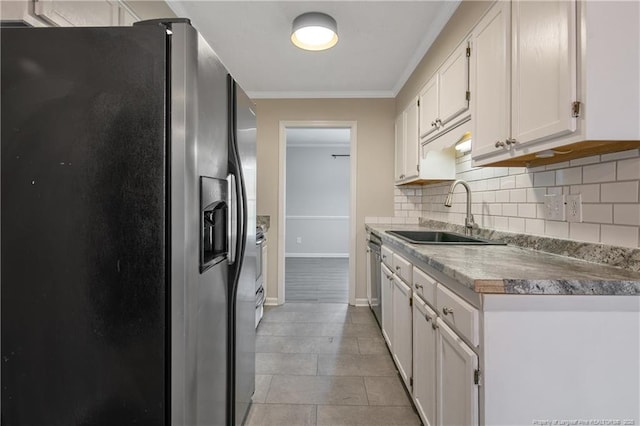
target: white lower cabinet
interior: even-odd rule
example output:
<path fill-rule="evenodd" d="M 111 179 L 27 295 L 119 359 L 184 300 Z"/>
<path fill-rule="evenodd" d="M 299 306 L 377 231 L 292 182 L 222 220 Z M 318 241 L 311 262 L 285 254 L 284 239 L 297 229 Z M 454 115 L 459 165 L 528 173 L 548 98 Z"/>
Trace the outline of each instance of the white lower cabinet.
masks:
<path fill-rule="evenodd" d="M 437 394 L 436 398 L 438 416 L 437 424 L 441 426 L 448 425 L 479 425 L 478 406 L 478 387 L 475 381 L 478 368 L 478 357 L 460 337 L 439 318 L 436 319 L 438 329 L 437 338 Z"/>
<path fill-rule="evenodd" d="M 394 287 L 393 278 L 393 274 L 385 264 L 381 264 L 381 286 L 382 320 L 381 328 L 383 336 L 392 353 L 393 353 L 393 293 Z"/>
<path fill-rule="evenodd" d="M 407 388 L 411 391 L 412 385 L 412 334 L 412 289 L 399 276 L 393 276 L 394 285 L 393 294 L 393 358 L 397 366 L 399 372 Z"/>
<path fill-rule="evenodd" d="M 437 354 L 436 347 L 437 343 L 436 314 L 420 297 L 414 297 L 413 322 L 413 376 L 414 376 L 412 393 L 416 408 L 425 426 L 436 426 L 436 368 Z"/>

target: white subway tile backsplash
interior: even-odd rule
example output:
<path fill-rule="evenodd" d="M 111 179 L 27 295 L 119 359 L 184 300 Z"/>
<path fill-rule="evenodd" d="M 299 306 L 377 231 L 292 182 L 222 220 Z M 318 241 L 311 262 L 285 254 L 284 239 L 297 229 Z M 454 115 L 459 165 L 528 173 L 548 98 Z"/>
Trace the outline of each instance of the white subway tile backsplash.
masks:
<path fill-rule="evenodd" d="M 601 225 L 601 242 L 604 244 L 634 248 L 638 247 L 638 228 L 636 227 L 611 225 Z"/>
<path fill-rule="evenodd" d="M 499 191 L 495 191 L 495 201 L 501 203 L 509 202 L 510 200 L 510 192 L 512 191 L 506 190 L 501 190 Z"/>
<path fill-rule="evenodd" d="M 500 178 L 500 188 L 503 189 L 508 189 L 515 188 L 515 176 L 506 176 L 508 177 L 504 177 Z"/>
<path fill-rule="evenodd" d="M 598 163 L 601 161 L 600 156 L 596 155 L 598 156 L 594 156 L 571 160 L 570 163 L 571 166 L 577 166 L 591 164 Z"/>
<path fill-rule="evenodd" d="M 546 166 L 546 170 L 555 170 L 560 169 L 567 168 L 571 165 L 570 164 L 567 160 L 566 162 L 562 162 L 549 165 Z"/>
<path fill-rule="evenodd" d="M 573 194 L 582 194 L 582 202 L 595 203 L 600 202 L 600 185 L 594 184 L 592 185 L 581 185 L 571 186 L 570 193 Z"/>
<path fill-rule="evenodd" d="M 556 185 L 573 185 L 582 183 L 582 167 L 573 167 L 575 168 L 570 168 L 559 170 L 555 172 Z"/>
<path fill-rule="evenodd" d="M 582 217 L 584 222 L 598 223 L 602 224 L 613 223 L 613 209 L 611 204 L 583 204 L 583 211 Z"/>
<path fill-rule="evenodd" d="M 506 168 L 471 168 L 470 154 L 459 158 L 457 166 L 457 178 L 466 178 L 472 189 L 473 199 L 472 210 L 480 226 L 491 229 L 591 242 L 637 247 L 640 233 L 640 149 L 608 154 L 533 168 L 510 167 Z M 397 212 L 401 212 L 404 220 L 415 220 L 420 217 L 460 224 L 464 223 L 467 196 L 461 187 L 456 190 L 453 208 L 446 208 L 443 204 L 451 182 L 440 184 L 396 189 L 394 200 Z M 576 223 L 544 220 L 544 199 L 546 194 L 581 194 L 583 206 L 583 223 Z M 616 238 L 622 242 L 615 243 Z"/>
<path fill-rule="evenodd" d="M 509 218 L 508 221 L 508 228 L 510 232 L 520 233 L 524 233 L 525 231 L 525 219 L 521 218 Z"/>
<path fill-rule="evenodd" d="M 519 175 L 516 175 L 516 188 L 528 188 L 533 186 L 533 174 L 527 173 Z"/>
<path fill-rule="evenodd" d="M 618 204 L 614 205 L 614 218 L 613 222 L 618 225 L 629 225 L 640 226 L 640 204 L 635 203 L 633 204 Z"/>
<path fill-rule="evenodd" d="M 606 161 L 611 161 L 623 159 L 628 158 L 638 157 L 640 151 L 637 149 L 634 149 L 630 150 L 618 152 L 617 152 L 609 154 L 605 154 L 601 155 L 601 161 L 605 162 Z"/>
<path fill-rule="evenodd" d="M 502 215 L 505 216 L 510 216 L 514 217 L 518 216 L 518 205 L 516 204 L 503 204 L 502 207 Z"/>
<path fill-rule="evenodd" d="M 638 181 L 632 181 L 630 182 L 626 182 L 606 184 L 601 184 L 601 202 L 638 202 Z"/>
<path fill-rule="evenodd" d="M 534 202 L 532 203 L 544 202 L 544 197 L 546 194 L 546 188 L 530 188 L 526 190 L 526 199 L 528 203 Z"/>
<path fill-rule="evenodd" d="M 555 185 L 555 171 L 548 171 L 546 172 L 539 172 L 534 174 L 534 187 L 547 187 Z"/>
<path fill-rule="evenodd" d="M 569 238 L 573 240 L 589 242 L 594 243 L 598 243 L 600 240 L 600 225 L 594 224 L 583 223 L 579 223 L 575 222 L 569 224 Z"/>
<path fill-rule="evenodd" d="M 602 163 L 583 167 L 583 183 L 611 182 L 616 180 L 616 165 L 615 161 L 610 163 Z"/>
<path fill-rule="evenodd" d="M 525 219 L 525 233 L 535 235 L 544 235 L 545 227 L 545 221 L 541 219 Z"/>
<path fill-rule="evenodd" d="M 636 180 L 640 179 L 640 156 L 635 158 L 619 161 L 618 160 L 617 167 L 617 180 Z"/>
<path fill-rule="evenodd" d="M 554 221 L 545 221 L 545 235 L 552 237 L 564 239 L 568 238 L 569 234 L 569 229 L 568 222 Z"/>
<path fill-rule="evenodd" d="M 524 218 L 536 218 L 537 216 L 537 205 L 535 204 L 518 204 L 518 216 Z"/>
<path fill-rule="evenodd" d="M 524 189 L 515 189 L 509 191 L 509 201 L 513 203 L 522 203 L 527 201 L 527 191 Z"/>

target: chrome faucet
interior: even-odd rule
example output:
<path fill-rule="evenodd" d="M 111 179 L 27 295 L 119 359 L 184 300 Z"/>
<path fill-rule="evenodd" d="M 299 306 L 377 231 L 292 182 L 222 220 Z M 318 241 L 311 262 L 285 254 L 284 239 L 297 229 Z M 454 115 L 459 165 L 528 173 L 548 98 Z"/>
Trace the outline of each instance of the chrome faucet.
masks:
<path fill-rule="evenodd" d="M 455 180 L 450 186 L 448 194 L 444 203 L 445 207 L 451 207 L 452 203 L 453 194 L 455 187 L 460 183 L 466 190 L 467 195 L 466 206 L 465 231 L 465 235 L 472 235 L 472 229 L 477 228 L 477 224 L 474 222 L 474 218 L 471 212 L 471 190 L 467 182 L 463 180 Z"/>

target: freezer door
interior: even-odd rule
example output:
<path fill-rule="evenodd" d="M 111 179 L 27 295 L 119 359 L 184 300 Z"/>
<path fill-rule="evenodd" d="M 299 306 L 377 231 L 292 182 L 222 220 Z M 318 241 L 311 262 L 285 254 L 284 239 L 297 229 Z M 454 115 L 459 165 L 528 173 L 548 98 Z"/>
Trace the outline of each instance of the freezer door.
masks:
<path fill-rule="evenodd" d="M 166 109 L 166 33 L 162 28 L 6 28 L 0 30 L 1 154 L 1 352 L 2 425 L 79 425 L 168 424 L 166 312 L 167 290 Z"/>
<path fill-rule="evenodd" d="M 207 182 L 212 178 L 220 182 L 226 180 L 228 172 L 228 122 L 226 80 L 227 72 L 205 40 L 187 23 L 173 23 L 171 27 L 171 202 L 171 219 L 172 225 L 171 276 L 172 310 L 171 335 L 172 423 L 178 425 L 225 425 L 229 415 L 227 408 L 229 399 L 227 386 L 228 364 L 227 348 L 230 341 L 228 334 L 228 290 L 227 261 L 220 261 L 222 253 L 211 253 L 211 262 L 201 264 L 201 245 L 203 212 L 201 210 L 200 175 Z M 205 201 L 202 209 L 215 208 Z"/>

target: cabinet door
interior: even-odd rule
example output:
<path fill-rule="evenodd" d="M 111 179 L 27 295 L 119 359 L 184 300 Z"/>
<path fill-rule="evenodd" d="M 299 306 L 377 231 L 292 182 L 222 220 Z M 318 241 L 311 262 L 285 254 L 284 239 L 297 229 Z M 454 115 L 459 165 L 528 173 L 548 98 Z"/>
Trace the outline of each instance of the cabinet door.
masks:
<path fill-rule="evenodd" d="M 36 14 L 42 18 L 58 26 L 118 26 L 118 5 L 107 0 L 85 1 L 57 0 L 37 0 L 34 7 Z"/>
<path fill-rule="evenodd" d="M 502 152 L 506 148 L 496 148 L 495 144 L 499 141 L 504 142 L 510 136 L 510 12 L 511 2 L 501 1 L 494 5 L 478 24 L 474 30 L 472 37 L 471 90 L 473 98 L 472 107 L 473 136 L 472 155 L 474 159 L 497 151 Z"/>
<path fill-rule="evenodd" d="M 517 146 L 570 133 L 576 131 L 576 119 L 571 116 L 571 105 L 576 99 L 577 78 L 576 65 L 576 8 L 575 1 L 560 1 L 539 2 L 531 1 L 514 1 L 512 7 L 512 136 L 517 142 Z"/>
<path fill-rule="evenodd" d="M 469 61 L 467 55 L 468 43 L 465 42 L 460 46 L 453 53 L 442 66 L 439 72 L 439 118 L 443 126 L 450 122 L 464 112 L 468 110 L 469 106 L 469 102 L 467 98 L 467 93 L 469 89 Z"/>
<path fill-rule="evenodd" d="M 439 128 L 436 122 L 439 114 L 438 107 L 438 75 L 436 74 L 425 85 L 419 95 L 420 110 L 419 117 L 419 126 L 420 138 L 424 138 L 431 134 Z"/>
<path fill-rule="evenodd" d="M 437 339 L 437 334 L 435 325 L 436 315 L 419 297 L 414 297 L 413 324 L 413 396 L 417 410 L 425 426 L 436 426 L 436 365 L 437 353 L 436 349 Z"/>
<path fill-rule="evenodd" d="M 412 376 L 412 311 L 411 307 L 412 291 L 411 287 L 402 281 L 400 277 L 395 276 L 393 281 L 395 286 L 393 290 L 393 357 L 402 378 L 407 388 L 411 390 L 411 385 L 410 380 Z"/>
<path fill-rule="evenodd" d="M 381 289 L 382 321 L 382 327 L 381 327 L 383 336 L 391 352 L 393 353 L 393 286 L 394 288 L 393 279 L 393 275 L 389 269 L 383 264 L 381 264 Z"/>
<path fill-rule="evenodd" d="M 404 162 L 405 156 L 404 152 L 405 126 L 405 117 L 404 113 L 400 113 L 396 119 L 395 126 L 395 181 L 401 181 L 404 177 Z"/>
<path fill-rule="evenodd" d="M 406 116 L 405 125 L 405 136 L 404 161 L 405 171 L 404 169 L 405 178 L 416 178 L 419 174 L 419 120 L 419 114 L 418 101 L 417 99 L 405 110 L 404 115 Z"/>
<path fill-rule="evenodd" d="M 437 380 L 438 426 L 453 425 L 478 425 L 478 388 L 474 381 L 474 374 L 478 366 L 478 359 L 476 354 L 438 317 L 437 321 L 438 329 L 438 343 L 437 347 L 439 364 Z"/>

